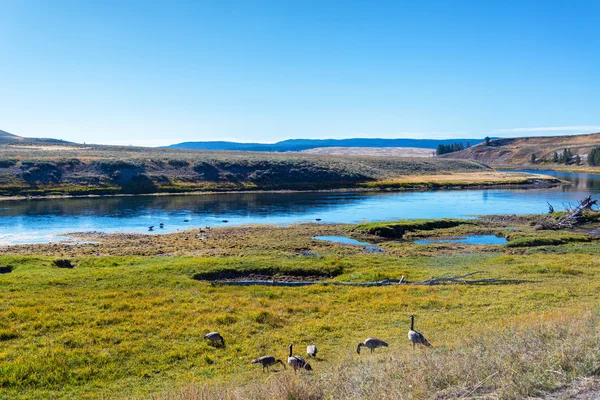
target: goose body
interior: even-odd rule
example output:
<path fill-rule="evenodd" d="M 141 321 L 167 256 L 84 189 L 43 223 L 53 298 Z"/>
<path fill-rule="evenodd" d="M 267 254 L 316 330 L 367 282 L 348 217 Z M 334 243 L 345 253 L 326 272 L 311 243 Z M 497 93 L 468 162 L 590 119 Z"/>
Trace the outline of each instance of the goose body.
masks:
<path fill-rule="evenodd" d="M 315 358 L 316 358 L 317 352 L 318 351 L 316 345 L 310 345 L 308 346 L 307 347 L 307 355 L 312 357 Z"/>
<path fill-rule="evenodd" d="M 289 346 L 289 356 L 287 360 L 288 365 L 289 365 L 293 368 L 295 373 L 298 369 L 305 369 L 309 371 L 313 370 L 312 369 L 311 365 L 303 358 L 299 356 L 293 355 L 293 346 L 291 343 Z"/>
<path fill-rule="evenodd" d="M 358 344 L 357 349 L 357 353 L 360 354 L 360 351 L 361 347 L 366 347 L 370 349 L 372 354 L 375 348 L 384 347 L 388 347 L 388 345 L 385 341 L 375 338 L 368 338 L 363 342 Z"/>
<path fill-rule="evenodd" d="M 422 333 L 418 332 L 419 331 L 414 330 L 414 317 L 412 314 L 409 318 L 411 319 L 411 327 L 409 331 L 408 332 L 408 336 L 409 340 L 413 343 L 413 350 L 417 344 L 423 345 L 427 347 L 432 347 L 432 346 L 427 340 Z"/>
<path fill-rule="evenodd" d="M 224 338 L 221 336 L 219 332 L 211 332 L 205 335 L 204 334 L 204 339 L 207 339 L 211 341 L 212 342 L 220 342 L 222 346 L 225 346 Z"/>
<path fill-rule="evenodd" d="M 263 368 L 263 373 L 266 367 L 267 371 L 268 371 L 269 366 L 272 366 L 277 364 L 281 364 L 284 368 L 285 369 L 286 367 L 282 360 L 278 359 L 277 359 L 273 356 L 267 355 L 258 358 L 251 361 L 251 363 L 256 364 L 261 364 Z"/>

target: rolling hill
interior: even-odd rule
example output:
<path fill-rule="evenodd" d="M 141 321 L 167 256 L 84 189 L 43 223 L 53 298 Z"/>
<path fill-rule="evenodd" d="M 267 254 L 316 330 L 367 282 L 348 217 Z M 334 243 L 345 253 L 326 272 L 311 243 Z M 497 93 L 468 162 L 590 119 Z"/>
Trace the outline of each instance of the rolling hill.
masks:
<path fill-rule="evenodd" d="M 552 162 L 554 151 L 561 155 L 565 148 L 570 149 L 573 156 L 578 155 L 582 158 L 582 164 L 586 164 L 587 155 L 594 147 L 600 147 L 600 133 L 592 133 L 590 134 L 562 136 L 506 138 L 491 140 L 488 146 L 482 143 L 461 151 L 447 154 L 439 157 L 458 159 L 472 160 L 491 165 L 531 165 L 531 155 L 535 154 L 538 163 L 546 164 Z"/>
<path fill-rule="evenodd" d="M 0 143 L 12 143 L 16 142 L 23 143 L 49 144 L 59 144 L 72 143 L 63 140 L 50 138 L 35 138 L 23 137 L 6 132 L 7 131 L 0 130 Z"/>
<path fill-rule="evenodd" d="M 12 134 L 2 130 L 0 130 L 0 141 L 14 141 L 23 140 L 23 138 L 19 136 L 15 135 Z"/>

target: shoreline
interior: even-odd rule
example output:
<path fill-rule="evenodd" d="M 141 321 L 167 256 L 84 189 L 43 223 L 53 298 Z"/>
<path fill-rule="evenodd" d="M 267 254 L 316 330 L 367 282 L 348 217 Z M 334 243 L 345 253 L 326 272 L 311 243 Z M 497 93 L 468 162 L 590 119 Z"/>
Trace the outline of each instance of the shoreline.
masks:
<path fill-rule="evenodd" d="M 567 182 L 553 177 L 547 176 L 543 178 L 535 177 L 528 178 L 521 182 L 505 182 L 499 181 L 465 183 L 465 182 L 450 183 L 438 182 L 389 182 L 383 181 L 379 182 L 365 183 L 355 187 L 343 187 L 331 189 L 288 189 L 222 190 L 197 191 L 181 192 L 158 192 L 129 194 L 125 193 L 107 194 L 69 195 L 12 196 L 0 196 L 0 201 L 44 200 L 55 199 L 80 199 L 151 196 L 177 196 L 231 194 L 261 194 L 272 193 L 276 194 L 289 193 L 335 193 L 358 192 L 391 192 L 414 191 L 455 190 L 490 189 L 520 189 L 527 190 L 548 188 L 567 184 Z"/>
<path fill-rule="evenodd" d="M 535 166 L 527 165 L 491 165 L 489 166 L 495 170 L 509 170 L 513 171 L 524 170 L 549 171 L 564 172 L 580 173 L 595 174 L 600 174 L 600 167 L 580 166 L 560 166 L 556 167 L 548 166 L 548 167 L 536 165 Z"/>

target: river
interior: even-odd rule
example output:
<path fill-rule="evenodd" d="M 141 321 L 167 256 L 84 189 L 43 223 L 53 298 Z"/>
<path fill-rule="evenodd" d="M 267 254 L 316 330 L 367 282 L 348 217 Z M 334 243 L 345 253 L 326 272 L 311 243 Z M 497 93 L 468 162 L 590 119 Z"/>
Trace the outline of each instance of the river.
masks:
<path fill-rule="evenodd" d="M 254 193 L 86 198 L 56 199 L 37 199 L 0 202 L 0 245 L 35 243 L 63 240 L 68 233 L 90 231 L 157 234 L 198 227 L 249 224 L 284 224 L 315 222 L 317 218 L 323 223 L 343 223 L 410 218 L 466 217 L 485 214 L 511 214 L 542 213 L 547 211 L 547 200 L 559 211 L 590 193 L 600 193 L 600 174 L 575 173 L 551 171 L 525 171 L 553 175 L 572 184 L 548 189 L 488 189 L 387 192 L 325 192 L 291 193 Z M 148 226 L 154 226 L 154 230 L 149 233 Z M 161 221 L 165 228 L 158 228 Z"/>

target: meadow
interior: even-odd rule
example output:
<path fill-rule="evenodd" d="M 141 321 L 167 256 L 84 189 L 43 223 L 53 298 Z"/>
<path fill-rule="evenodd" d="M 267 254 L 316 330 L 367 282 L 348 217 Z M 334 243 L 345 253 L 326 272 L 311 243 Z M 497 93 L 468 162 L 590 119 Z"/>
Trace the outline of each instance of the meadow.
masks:
<path fill-rule="evenodd" d="M 593 217 L 581 232 L 538 232 L 532 227 L 531 218 L 502 222 L 490 220 L 438 223 L 431 221 L 403 222 L 403 239 L 384 237 L 364 226 L 312 224 L 285 227 L 254 226 L 185 231 L 164 235 L 81 235 L 88 244 L 48 244 L 5 247 L 0 250 L 0 325 L 0 399 L 75 398 L 158 398 L 163 399 L 242 398 L 320 399 L 331 398 L 412 398 L 488 396 L 492 398 L 520 398 L 541 394 L 598 371 L 600 312 L 600 243 L 584 231 L 598 228 Z M 480 278 L 507 278 L 521 281 L 509 284 L 420 286 L 407 284 L 373 287 L 318 285 L 294 288 L 261 286 L 235 287 L 217 284 L 213 280 L 231 276 L 233 270 L 244 276 L 258 275 L 319 278 L 326 281 L 365 282 L 404 277 L 409 282 L 479 271 Z M 450 237 L 466 233 L 486 233 L 523 238 L 573 235 L 588 236 L 590 240 L 543 246 L 533 240 L 521 247 L 451 243 L 415 244 L 410 240 L 419 237 Z M 314 372 L 294 374 L 292 370 L 264 373 L 249 360 L 268 353 L 285 360 L 289 343 L 296 344 L 295 353 L 303 355 L 307 344 L 319 346 L 319 358 L 312 361 Z M 315 240 L 315 235 L 343 235 L 376 243 L 385 253 L 369 253 L 364 248 Z M 435 348 L 413 350 L 406 336 L 410 314 L 416 315 L 416 328 L 425 334 Z M 356 355 L 356 344 L 370 336 L 388 341 L 390 347 Z M 227 339 L 225 348 L 213 346 L 201 337 L 216 329 Z M 55 260 L 70 259 L 74 268 L 59 268 Z"/>

